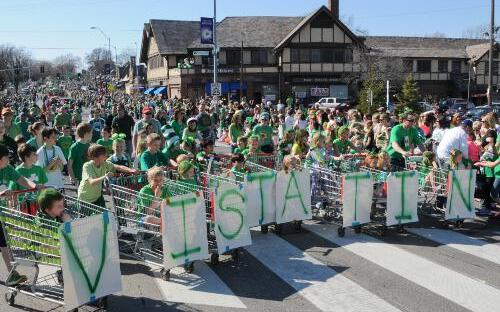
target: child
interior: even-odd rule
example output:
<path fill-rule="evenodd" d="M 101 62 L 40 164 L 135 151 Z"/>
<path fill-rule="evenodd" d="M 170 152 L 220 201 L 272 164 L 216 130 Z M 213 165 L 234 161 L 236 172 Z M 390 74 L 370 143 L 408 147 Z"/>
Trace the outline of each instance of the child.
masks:
<path fill-rule="evenodd" d="M 470 169 L 470 168 L 465 160 L 464 162 L 463 156 L 461 151 L 456 149 L 452 149 L 450 152 L 450 164 L 449 162 L 450 169 L 455 170 L 459 170 Z"/>
<path fill-rule="evenodd" d="M 419 185 L 425 187 L 430 186 L 433 191 L 436 187 L 435 180 L 436 170 L 438 169 L 438 165 L 436 159 L 436 154 L 430 151 L 426 151 L 423 153 L 422 166 L 419 171 Z"/>
<path fill-rule="evenodd" d="M 9 164 L 10 160 L 10 152 L 5 146 L 0 144 L 0 196 L 7 196 L 12 192 L 7 188 L 12 181 L 19 185 L 28 189 L 38 189 L 44 187 L 28 180 L 22 176 Z M 7 268 L 10 273 L 5 284 L 8 286 L 12 286 L 20 284 L 27 280 L 26 276 L 21 275 L 13 269 L 11 264 L 12 258 L 10 250 L 7 246 L 7 243 L 1 221 L 0 224 L 0 252 L 2 253 L 2 257 Z"/>
<path fill-rule="evenodd" d="M 249 171 L 245 166 L 245 158 L 242 154 L 238 153 L 236 153 L 231 156 L 231 160 L 232 166 L 231 171 L 234 175 L 236 179 L 236 181 L 241 182 L 243 182 L 245 175 L 250 172 Z"/>
<path fill-rule="evenodd" d="M 34 147 L 38 150 L 43 144 L 42 131 L 44 128 L 44 124 L 41 122 L 36 122 L 31 125 L 28 128 L 29 133 L 31 134 L 31 138 L 26 143 Z"/>
<path fill-rule="evenodd" d="M 134 174 L 136 170 L 123 166 L 113 164 L 107 160 L 107 152 L 105 147 L 97 144 L 92 144 L 88 150 L 88 155 L 91 160 L 85 163 L 82 170 L 82 179 L 78 189 L 78 199 L 101 207 L 105 207 L 105 202 L 102 193 L 102 186 L 104 179 L 112 177 L 113 172 L 117 171 Z"/>
<path fill-rule="evenodd" d="M 38 223 L 44 225 L 48 226 L 53 230 L 57 231 L 57 225 L 71 220 L 71 216 L 65 211 L 64 204 L 64 196 L 60 192 L 52 188 L 48 188 L 41 191 L 39 195 L 37 200 L 39 208 L 37 219 Z"/>
<path fill-rule="evenodd" d="M 178 174 L 179 176 L 178 181 L 185 184 L 195 186 L 199 185 L 198 184 L 195 177 L 195 171 L 193 163 L 189 161 L 184 160 L 179 163 L 178 168 Z"/>
<path fill-rule="evenodd" d="M 122 138 L 118 135 L 114 135 L 113 144 L 112 146 L 113 150 L 113 154 L 107 160 L 114 164 L 129 167 L 131 166 L 131 162 L 129 156 L 125 153 L 126 148 L 126 144 L 125 139 Z"/>
<path fill-rule="evenodd" d="M 300 168 L 301 164 L 301 160 L 298 156 L 288 155 L 284 157 L 283 164 L 283 168 L 284 170 L 287 174 L 294 170 L 296 170 Z"/>
<path fill-rule="evenodd" d="M 280 156 L 280 159 L 283 159 L 283 157 L 290 154 L 291 153 L 291 149 L 293 145 L 294 135 L 293 131 L 285 131 L 283 137 L 280 141 L 278 145 L 278 152 Z"/>
<path fill-rule="evenodd" d="M 87 160 L 87 152 L 92 138 L 93 130 L 91 125 L 87 123 L 80 123 L 76 129 L 77 141 L 71 145 L 69 152 L 68 161 L 68 172 L 72 183 L 77 186 L 80 182 L 82 178 L 82 169 L 83 165 Z"/>
<path fill-rule="evenodd" d="M 37 161 L 37 165 L 41 167 L 45 170 L 48 180 L 46 185 L 53 187 L 57 189 L 64 189 L 64 183 L 63 176 L 62 172 L 63 168 L 67 163 L 62 151 L 59 147 L 55 145 L 57 141 L 57 131 L 52 128 L 45 128 L 42 132 L 42 136 L 44 141 L 44 145 L 37 151 L 38 160 Z"/>
<path fill-rule="evenodd" d="M 340 137 L 333 142 L 333 146 L 335 158 L 335 160 L 343 160 L 343 155 L 350 154 L 352 149 L 357 150 L 358 152 L 358 150 L 349 139 L 349 128 L 345 126 L 342 126 L 338 131 L 338 137 Z"/>
<path fill-rule="evenodd" d="M 138 196 L 137 211 L 137 216 L 143 224 L 161 225 L 160 212 L 160 207 L 161 203 L 160 198 L 162 200 L 172 196 L 167 188 L 165 184 L 165 176 L 163 170 L 159 167 L 153 167 L 147 171 L 148 184 L 141 189 Z"/>
<path fill-rule="evenodd" d="M 182 139 L 184 142 L 187 138 L 191 138 L 195 140 L 197 139 L 197 122 L 196 118 L 189 118 L 187 122 L 187 127 L 183 130 Z"/>
<path fill-rule="evenodd" d="M 249 137 L 248 142 L 248 148 L 246 154 L 247 158 L 253 156 L 257 156 L 260 152 L 260 148 L 259 137 L 254 135 L 253 135 Z"/>
<path fill-rule="evenodd" d="M 69 152 L 70 148 L 73 143 L 73 139 L 71 135 L 71 127 L 67 125 L 62 126 L 63 135 L 58 138 L 57 143 L 57 144 L 61 149 L 65 158 L 69 160 Z"/>
<path fill-rule="evenodd" d="M 168 160 L 162 152 L 160 152 L 161 142 L 161 138 L 159 134 L 154 133 L 147 136 L 147 150 L 142 153 L 140 157 L 140 170 L 145 171 L 156 166 L 161 167 L 168 166 Z"/>
<path fill-rule="evenodd" d="M 321 133 L 317 132 L 313 137 L 311 141 L 311 147 L 309 151 L 306 156 L 306 163 L 311 166 L 317 166 L 322 167 L 327 164 L 326 153 L 324 146 L 325 144 L 325 137 Z"/>
<path fill-rule="evenodd" d="M 237 140 L 237 146 L 234 151 L 235 154 L 241 154 L 245 156 L 248 152 L 248 147 L 247 149 L 248 142 L 248 138 L 243 136 L 239 136 Z"/>
<path fill-rule="evenodd" d="M 106 126 L 102 128 L 101 133 L 101 139 L 97 140 L 97 142 L 96 143 L 105 147 L 109 156 L 113 154 L 113 150 L 112 145 L 113 145 L 113 141 L 111 138 L 111 128 L 108 126 Z"/>
<path fill-rule="evenodd" d="M 292 146 L 291 153 L 290 155 L 295 156 L 297 156 L 302 159 L 307 154 L 308 150 L 308 134 L 307 130 L 303 129 L 300 129 L 296 131 L 294 142 Z"/>

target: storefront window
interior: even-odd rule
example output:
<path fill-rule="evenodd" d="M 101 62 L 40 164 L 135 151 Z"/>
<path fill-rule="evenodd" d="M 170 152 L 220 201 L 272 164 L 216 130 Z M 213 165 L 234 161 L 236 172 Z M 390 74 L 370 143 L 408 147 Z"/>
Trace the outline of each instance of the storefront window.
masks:
<path fill-rule="evenodd" d="M 311 63 L 320 63 L 321 61 L 321 50 L 319 49 L 312 49 L 311 52 Z"/>

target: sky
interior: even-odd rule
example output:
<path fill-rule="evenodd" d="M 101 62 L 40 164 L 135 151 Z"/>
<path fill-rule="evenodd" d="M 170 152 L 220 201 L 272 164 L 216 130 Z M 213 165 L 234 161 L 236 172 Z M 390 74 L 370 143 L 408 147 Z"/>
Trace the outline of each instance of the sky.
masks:
<path fill-rule="evenodd" d="M 99 27 L 111 38 L 112 52 L 116 49 L 118 53 L 125 49 L 136 51 L 140 50 L 143 24 L 150 19 L 198 20 L 202 16 L 213 17 L 213 0 L 59 0 L 0 0 L 0 44 L 8 44 L 25 48 L 37 59 L 50 60 L 61 54 L 72 53 L 82 58 L 95 47 L 107 47 L 107 40 L 99 31 L 89 29 L 93 26 Z M 461 37 L 464 30 L 489 23 L 490 0 L 340 0 L 340 15 L 345 19 L 349 19 L 355 28 L 366 30 L 369 35 L 427 36 L 440 32 L 448 37 Z M 229 16 L 303 16 L 326 4 L 328 0 L 217 0 L 217 21 Z"/>

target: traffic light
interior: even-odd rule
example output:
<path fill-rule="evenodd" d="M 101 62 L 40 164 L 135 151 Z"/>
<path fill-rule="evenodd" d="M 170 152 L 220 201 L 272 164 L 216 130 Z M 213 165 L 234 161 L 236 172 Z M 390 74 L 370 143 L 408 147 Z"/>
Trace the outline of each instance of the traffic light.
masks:
<path fill-rule="evenodd" d="M 111 70 L 111 64 L 105 64 L 104 71 L 105 74 L 108 75 L 110 74 Z"/>
<path fill-rule="evenodd" d="M 77 76 L 78 80 L 82 79 L 81 78 L 81 73 L 78 73 Z"/>
<path fill-rule="evenodd" d="M 57 73 L 56 76 L 57 79 L 59 80 L 61 77 L 60 73 Z"/>
<path fill-rule="evenodd" d="M 41 65 L 40 68 L 40 74 L 44 74 L 44 65 Z"/>

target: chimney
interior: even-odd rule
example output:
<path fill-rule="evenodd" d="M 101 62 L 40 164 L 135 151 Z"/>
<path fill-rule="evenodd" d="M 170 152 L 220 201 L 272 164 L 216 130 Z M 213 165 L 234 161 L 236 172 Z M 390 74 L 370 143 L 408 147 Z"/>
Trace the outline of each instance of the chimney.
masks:
<path fill-rule="evenodd" d="M 329 9 L 336 18 L 339 18 L 339 4 L 340 0 L 328 0 L 328 7 Z"/>

